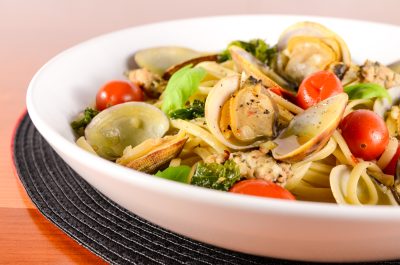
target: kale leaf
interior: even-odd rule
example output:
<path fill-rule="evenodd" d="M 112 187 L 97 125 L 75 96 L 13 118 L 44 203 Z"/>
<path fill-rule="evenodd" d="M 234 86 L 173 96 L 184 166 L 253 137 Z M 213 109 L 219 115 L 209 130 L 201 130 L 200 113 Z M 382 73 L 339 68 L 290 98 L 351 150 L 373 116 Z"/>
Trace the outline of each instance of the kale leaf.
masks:
<path fill-rule="evenodd" d="M 231 59 L 231 56 L 228 49 L 231 46 L 237 46 L 242 48 L 253 55 L 262 62 L 268 64 L 273 60 L 277 53 L 277 50 L 275 46 L 271 47 L 263 40 L 261 39 L 254 39 L 247 42 L 238 40 L 234 41 L 233 41 L 229 44 L 227 49 L 222 52 L 219 56 L 219 62 L 223 62 L 227 60 Z"/>
<path fill-rule="evenodd" d="M 173 119 L 191 120 L 195 118 L 204 117 L 204 111 L 205 103 L 199 100 L 194 100 L 192 104 L 184 108 L 180 109 L 178 109 L 170 113 L 170 117 Z"/>
<path fill-rule="evenodd" d="M 84 110 L 83 117 L 79 119 L 72 122 L 71 125 L 72 129 L 74 130 L 77 135 L 82 136 L 84 135 L 84 131 L 86 127 L 91 121 L 99 112 L 98 110 L 90 108 L 87 108 Z"/>
<path fill-rule="evenodd" d="M 228 191 L 241 177 L 239 168 L 234 161 L 228 160 L 224 164 L 212 163 L 199 163 L 191 180 L 191 184 L 193 185 L 219 190 Z"/>

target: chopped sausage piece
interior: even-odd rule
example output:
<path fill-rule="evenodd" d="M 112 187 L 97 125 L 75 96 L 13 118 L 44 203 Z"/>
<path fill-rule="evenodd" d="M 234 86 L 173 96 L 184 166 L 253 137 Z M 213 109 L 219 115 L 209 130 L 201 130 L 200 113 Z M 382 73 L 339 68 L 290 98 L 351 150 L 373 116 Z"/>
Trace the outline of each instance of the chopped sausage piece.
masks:
<path fill-rule="evenodd" d="M 390 88 L 394 86 L 400 85 L 400 74 L 398 74 L 389 68 L 383 65 L 378 62 L 374 62 L 367 60 L 361 68 L 360 72 L 362 79 L 361 81 L 364 83 L 375 83 L 380 85 L 386 88 Z"/>

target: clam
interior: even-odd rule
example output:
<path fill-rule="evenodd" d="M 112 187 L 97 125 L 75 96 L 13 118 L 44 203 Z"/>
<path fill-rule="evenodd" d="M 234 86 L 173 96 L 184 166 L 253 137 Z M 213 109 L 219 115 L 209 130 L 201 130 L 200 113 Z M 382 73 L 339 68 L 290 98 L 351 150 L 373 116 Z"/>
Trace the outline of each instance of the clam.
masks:
<path fill-rule="evenodd" d="M 228 48 L 236 67 L 239 72 L 245 72 L 249 76 L 251 76 L 261 81 L 264 86 L 268 88 L 271 87 L 282 87 L 289 88 L 292 86 L 288 83 L 281 77 L 277 74 L 270 68 L 262 63 L 255 57 L 251 54 L 245 50 L 237 46 L 232 46 Z"/>
<path fill-rule="evenodd" d="M 124 151 L 122 156 L 115 162 L 121 165 L 140 171 L 147 173 L 155 173 L 158 169 L 164 167 L 162 166 L 168 165 L 170 161 L 179 155 L 182 150 L 184 145 L 189 138 L 182 132 L 175 135 L 162 137 L 164 138 L 149 139 L 134 147 L 130 146 L 126 147 Z"/>
<path fill-rule="evenodd" d="M 234 150 L 240 150 L 247 149 L 258 146 L 261 141 L 274 136 L 275 132 L 275 125 L 278 109 L 269 96 L 268 91 L 257 81 L 251 78 L 243 83 L 245 84 L 240 88 L 240 77 L 237 75 L 230 76 L 220 80 L 213 88 L 208 95 L 205 105 L 205 116 L 209 130 L 222 144 Z"/>
<path fill-rule="evenodd" d="M 85 130 L 85 137 L 87 141 L 99 156 L 110 160 L 114 160 L 121 156 L 124 149 L 128 146 L 135 146 L 148 139 L 153 138 L 160 138 L 169 130 L 169 120 L 162 111 L 150 104 L 139 102 L 126 102 L 128 103 L 119 104 L 109 108 L 101 112 L 96 116 L 92 120 Z"/>
<path fill-rule="evenodd" d="M 321 70 L 326 70 L 330 68 L 332 64 L 336 64 L 341 61 L 345 66 L 349 67 L 351 63 L 351 57 L 347 46 L 341 37 L 320 24 L 312 22 L 301 22 L 291 26 L 284 31 L 280 37 L 277 46 L 279 52 L 276 64 L 276 69 L 282 76 L 299 85 L 305 77 L 314 72 Z"/>
<path fill-rule="evenodd" d="M 251 77 L 246 80 L 241 88 L 232 95 L 229 106 L 230 125 L 232 133 L 238 140 L 246 142 L 255 140 L 260 137 L 264 137 L 271 138 L 276 136 L 276 123 L 278 116 L 278 107 L 269 95 L 269 92 L 264 88 L 260 82 Z"/>
<path fill-rule="evenodd" d="M 148 69 L 148 70 L 161 76 L 166 70 L 172 66 L 176 65 L 191 59 L 202 56 L 203 54 L 197 51 L 190 49 L 182 47 L 172 46 L 166 46 L 164 47 L 158 47 L 150 48 L 138 51 L 135 55 L 134 58 L 136 62 L 139 67 Z"/>
<path fill-rule="evenodd" d="M 302 160 L 307 156 L 316 151 L 320 150 L 328 141 L 338 125 L 343 115 L 348 99 L 347 94 L 342 93 L 324 100 L 295 116 L 289 124 L 274 141 L 278 146 L 272 150 L 273 157 L 276 159 L 291 162 L 297 162 Z"/>

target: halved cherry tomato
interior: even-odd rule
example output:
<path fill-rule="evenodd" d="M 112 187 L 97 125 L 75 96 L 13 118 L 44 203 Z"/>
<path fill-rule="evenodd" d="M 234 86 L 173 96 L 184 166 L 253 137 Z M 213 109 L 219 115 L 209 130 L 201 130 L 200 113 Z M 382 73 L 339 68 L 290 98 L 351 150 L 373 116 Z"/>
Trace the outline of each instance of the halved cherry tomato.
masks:
<path fill-rule="evenodd" d="M 268 181 L 257 179 L 251 179 L 247 180 L 244 180 L 236 183 L 230 190 L 230 192 L 258 196 L 265 197 L 282 199 L 295 200 L 295 198 L 289 191 L 274 183 Z"/>
<path fill-rule="evenodd" d="M 97 110 L 103 110 L 107 108 L 118 104 L 127 102 L 132 101 L 144 101 L 144 94 L 140 87 L 137 84 L 124 81 L 114 80 L 116 81 L 111 81 L 107 83 L 102 87 L 98 90 L 96 97 L 96 106 Z"/>
<path fill-rule="evenodd" d="M 335 95 L 339 94 L 343 92 L 343 88 L 341 82 L 336 76 L 336 75 L 328 71 L 320 71 L 312 74 L 305 78 L 302 82 L 299 88 L 297 96 L 297 104 L 304 109 L 306 109 L 314 105 L 323 100 Z"/>
<path fill-rule="evenodd" d="M 383 171 L 385 174 L 394 175 L 396 170 L 397 165 L 400 155 L 400 146 L 399 146 L 395 154 L 389 163 L 385 168 Z"/>
<path fill-rule="evenodd" d="M 342 131 L 342 134 L 351 151 L 354 156 L 367 160 L 373 160 L 383 153 L 389 141 L 389 135 L 388 130 L 382 118 L 372 111 L 363 109 L 356 110 L 347 115 L 340 123 L 339 127 Z"/>

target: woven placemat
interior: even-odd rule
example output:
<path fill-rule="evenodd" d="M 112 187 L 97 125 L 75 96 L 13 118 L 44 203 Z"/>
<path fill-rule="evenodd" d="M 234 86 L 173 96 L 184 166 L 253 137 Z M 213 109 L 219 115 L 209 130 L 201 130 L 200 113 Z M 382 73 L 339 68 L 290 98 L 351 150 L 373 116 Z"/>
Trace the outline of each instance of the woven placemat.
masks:
<path fill-rule="evenodd" d="M 35 128 L 27 113 L 21 120 L 15 132 L 13 149 L 14 161 L 17 172 L 30 198 L 44 216 L 80 244 L 105 260 L 114 264 L 126 264 L 130 263 L 141 264 L 310 264 L 247 255 L 222 249 L 195 241 L 168 231 L 141 218 L 122 208 L 107 198 L 91 186 L 69 167 L 52 149 Z M 361 264 L 400 264 L 400 262 L 391 261 L 376 263 L 358 263 Z"/>

